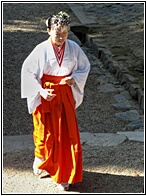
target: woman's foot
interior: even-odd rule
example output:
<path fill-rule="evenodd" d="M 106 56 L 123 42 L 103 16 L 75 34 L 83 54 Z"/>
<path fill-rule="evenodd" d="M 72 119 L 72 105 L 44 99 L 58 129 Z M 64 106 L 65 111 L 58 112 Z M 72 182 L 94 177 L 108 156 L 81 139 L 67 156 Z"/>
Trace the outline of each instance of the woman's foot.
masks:
<path fill-rule="evenodd" d="M 58 184 L 58 189 L 62 191 L 67 191 L 69 188 L 69 184 L 67 183 L 60 183 L 62 184 Z"/>
<path fill-rule="evenodd" d="M 38 165 L 44 161 L 46 159 L 42 158 L 35 157 L 33 164 L 33 171 L 35 175 L 39 175 L 44 171 L 40 169 L 38 169 Z"/>

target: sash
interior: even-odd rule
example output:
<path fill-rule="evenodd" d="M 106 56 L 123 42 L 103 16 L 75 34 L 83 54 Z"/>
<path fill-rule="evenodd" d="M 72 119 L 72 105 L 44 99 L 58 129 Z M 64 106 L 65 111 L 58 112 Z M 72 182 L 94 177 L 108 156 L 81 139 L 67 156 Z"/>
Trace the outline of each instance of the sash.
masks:
<path fill-rule="evenodd" d="M 56 76 L 43 74 L 43 76 L 41 80 L 42 82 L 42 88 L 47 89 L 54 89 L 53 94 L 57 92 L 61 85 L 59 84 L 60 82 L 63 78 L 67 77 L 67 75 L 65 76 Z M 42 112 L 44 113 L 51 112 L 51 104 L 52 100 L 50 101 L 45 100 L 42 96 L 41 98 L 42 108 Z M 65 85 L 67 85 L 66 83 Z"/>

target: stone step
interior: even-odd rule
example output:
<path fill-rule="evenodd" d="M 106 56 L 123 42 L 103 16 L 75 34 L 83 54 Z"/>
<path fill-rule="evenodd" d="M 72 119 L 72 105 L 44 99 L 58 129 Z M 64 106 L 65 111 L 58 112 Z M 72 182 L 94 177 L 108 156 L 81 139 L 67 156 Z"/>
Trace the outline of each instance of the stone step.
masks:
<path fill-rule="evenodd" d="M 82 6 L 78 5 L 80 4 L 72 3 L 68 3 L 68 5 L 70 8 L 74 13 L 79 20 L 82 24 L 86 25 L 90 24 L 88 25 L 95 24 L 96 24 L 96 22 L 95 17 L 94 17 L 90 15 L 87 17 L 83 11 Z"/>
<path fill-rule="evenodd" d="M 134 131 L 136 132 L 131 131 L 133 132 L 126 132 L 108 133 L 94 133 L 84 132 L 80 133 L 81 141 L 82 145 L 86 144 L 92 147 L 95 146 L 101 146 L 105 147 L 112 146 L 116 146 L 120 144 L 126 140 L 127 139 L 131 141 L 135 141 L 144 142 L 144 132 L 140 132 Z M 32 135 L 19 135 L 15 136 L 3 136 L 3 153 L 14 152 L 18 152 L 22 150 L 33 150 L 34 148 L 33 139 Z"/>

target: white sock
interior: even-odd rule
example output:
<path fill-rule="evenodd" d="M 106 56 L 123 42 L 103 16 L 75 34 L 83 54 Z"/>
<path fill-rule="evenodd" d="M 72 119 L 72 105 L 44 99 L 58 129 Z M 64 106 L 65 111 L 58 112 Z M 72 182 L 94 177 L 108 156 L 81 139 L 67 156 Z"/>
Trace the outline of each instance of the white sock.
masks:
<path fill-rule="evenodd" d="M 33 164 L 33 170 L 35 175 L 40 175 L 41 174 L 43 170 L 42 169 L 38 169 L 38 165 L 44 161 L 46 159 L 42 158 L 35 157 Z"/>

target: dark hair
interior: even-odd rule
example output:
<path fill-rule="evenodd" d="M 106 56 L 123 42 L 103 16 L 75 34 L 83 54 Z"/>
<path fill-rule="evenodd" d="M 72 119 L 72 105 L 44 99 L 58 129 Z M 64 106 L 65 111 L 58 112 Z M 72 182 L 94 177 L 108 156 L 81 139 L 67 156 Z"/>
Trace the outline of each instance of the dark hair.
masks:
<path fill-rule="evenodd" d="M 46 24 L 47 28 L 51 29 L 51 20 L 53 16 L 51 14 L 50 17 L 46 20 Z"/>

